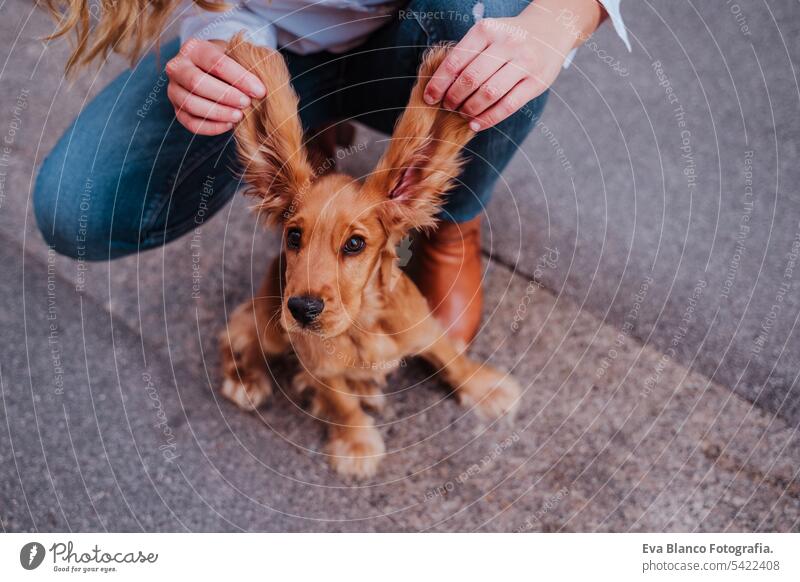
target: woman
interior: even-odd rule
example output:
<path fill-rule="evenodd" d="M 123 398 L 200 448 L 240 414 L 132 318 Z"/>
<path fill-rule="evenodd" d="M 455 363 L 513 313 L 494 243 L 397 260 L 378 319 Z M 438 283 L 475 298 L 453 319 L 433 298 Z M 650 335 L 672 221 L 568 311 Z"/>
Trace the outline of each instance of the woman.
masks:
<path fill-rule="evenodd" d="M 341 124 L 325 131 L 339 120 L 355 118 L 388 134 L 407 100 L 421 55 L 430 44 L 453 40 L 457 45 L 426 87 L 425 99 L 468 116 L 478 134 L 468 147 L 470 158 L 442 213 L 439 229 L 414 246 L 415 280 L 451 334 L 467 343 L 477 331 L 481 310 L 480 215 L 499 176 L 542 112 L 548 89 L 573 52 L 609 14 L 617 31 L 627 45 L 617 0 L 391 0 L 255 0 L 225 6 L 210 0 L 196 0 L 188 6 L 171 0 L 118 0 L 102 2 L 97 16 L 87 0 L 48 0 L 47 4 L 63 24 L 56 35 L 76 32 L 79 43 L 68 64 L 70 71 L 114 50 L 136 58 L 161 32 L 172 16 L 182 17 L 181 38 L 163 45 L 113 82 L 84 109 L 42 165 L 36 186 L 34 203 L 38 224 L 47 242 L 60 253 L 87 260 L 111 259 L 164 244 L 195 228 L 197 212 L 216 213 L 236 193 L 238 178 L 231 131 L 251 99 L 265 96 L 262 84 L 223 54 L 224 41 L 244 28 L 250 41 L 280 49 L 286 59 L 300 103 L 302 123 L 318 143 L 328 143 L 345 133 Z"/>

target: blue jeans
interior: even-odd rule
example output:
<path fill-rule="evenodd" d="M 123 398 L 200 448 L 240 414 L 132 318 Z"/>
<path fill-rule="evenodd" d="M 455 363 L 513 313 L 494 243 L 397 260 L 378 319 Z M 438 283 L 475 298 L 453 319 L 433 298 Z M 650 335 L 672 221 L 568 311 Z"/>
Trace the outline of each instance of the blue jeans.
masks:
<path fill-rule="evenodd" d="M 166 94 L 165 63 L 179 51 L 177 39 L 142 60 L 136 68 L 121 75 L 86 106 L 43 163 L 35 186 L 34 205 L 37 223 L 46 241 L 59 253 L 86 260 L 106 260 L 162 245 L 194 229 L 196 216 L 207 217 L 223 208 L 239 187 L 238 167 L 231 133 L 213 137 L 195 136 L 178 123 Z M 303 56 L 284 51 L 294 87 L 300 98 L 300 116 L 306 130 L 337 120 L 353 118 L 388 134 L 408 99 L 422 54 L 429 45 L 444 41 L 459 41 L 474 23 L 472 10 L 476 0 L 412 0 L 403 12 L 369 38 L 366 43 L 344 54 L 321 53 Z M 468 146 L 469 160 L 460 177 L 460 185 L 449 194 L 441 219 L 462 222 L 481 214 L 499 176 L 540 115 L 546 100 L 546 93 L 497 126 L 479 133 Z M 517 15 L 528 3 L 521 0 L 483 0 L 486 18 Z"/>

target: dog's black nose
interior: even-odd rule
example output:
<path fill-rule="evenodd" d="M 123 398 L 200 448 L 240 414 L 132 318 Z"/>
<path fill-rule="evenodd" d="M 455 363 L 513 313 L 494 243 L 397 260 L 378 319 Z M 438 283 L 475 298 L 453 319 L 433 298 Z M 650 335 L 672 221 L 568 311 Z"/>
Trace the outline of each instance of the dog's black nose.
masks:
<path fill-rule="evenodd" d="M 287 304 L 290 311 L 294 319 L 303 325 L 307 325 L 316 319 L 324 309 L 324 302 L 321 298 L 306 295 L 302 296 L 294 296 L 289 298 Z"/>

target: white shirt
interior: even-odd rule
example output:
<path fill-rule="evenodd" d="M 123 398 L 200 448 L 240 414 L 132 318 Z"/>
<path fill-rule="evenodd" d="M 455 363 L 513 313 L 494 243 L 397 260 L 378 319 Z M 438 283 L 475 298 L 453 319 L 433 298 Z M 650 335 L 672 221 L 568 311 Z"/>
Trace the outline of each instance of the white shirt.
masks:
<path fill-rule="evenodd" d="M 407 0 L 243 0 L 223 12 L 209 12 L 192 5 L 187 8 L 188 15 L 182 21 L 180 31 L 181 41 L 185 42 L 188 38 L 228 40 L 239 31 L 244 30 L 249 41 L 255 44 L 276 48 L 280 46 L 297 54 L 307 54 L 323 51 L 342 53 L 363 43 L 369 35 L 392 19 L 395 13 L 407 4 Z M 608 13 L 616 32 L 630 52 L 631 48 L 620 10 L 620 0 L 598 0 Z M 574 51 L 566 58 L 565 67 L 571 62 Z M 478 20 L 480 12 L 474 9 L 473 14 Z"/>

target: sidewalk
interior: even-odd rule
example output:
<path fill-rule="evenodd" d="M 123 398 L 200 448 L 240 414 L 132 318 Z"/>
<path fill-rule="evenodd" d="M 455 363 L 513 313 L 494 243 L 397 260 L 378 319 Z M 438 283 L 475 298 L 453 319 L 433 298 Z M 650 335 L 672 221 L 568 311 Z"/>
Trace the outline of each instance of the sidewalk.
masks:
<path fill-rule="evenodd" d="M 394 377 L 388 411 L 379 421 L 390 452 L 374 482 L 359 485 L 336 477 L 319 454 L 324 430 L 280 392 L 259 414 L 245 414 L 217 396 L 219 373 L 214 336 L 224 321 L 224 312 L 246 295 L 250 284 L 247 250 L 226 258 L 224 293 L 220 266 L 211 260 L 200 300 L 190 300 L 189 240 L 158 252 L 111 264 L 111 297 L 74 293 L 74 281 L 48 273 L 47 264 L 4 243 L 0 261 L 9 267 L 2 283 L 0 324 L 10 339 L 2 358 L 3 425 L 0 461 L 7 468 L 0 484 L 5 530 L 163 530 L 374 531 L 392 530 L 517 531 L 791 530 L 800 518 L 800 489 L 794 477 L 800 458 L 796 430 L 698 374 L 691 373 L 587 313 L 495 263 L 488 265 L 486 322 L 472 353 L 513 370 L 527 388 L 515 424 L 487 426 L 451 401 L 421 363 L 413 362 Z M 221 247 L 226 231 L 223 221 L 214 221 L 202 233 L 205 248 Z M 108 284 L 107 265 L 92 265 L 91 280 Z M 287 387 L 291 362 L 275 371 L 280 386 Z M 226 232 L 247 233 L 247 220 L 237 219 Z M 63 272 L 75 267 L 56 258 Z"/>

